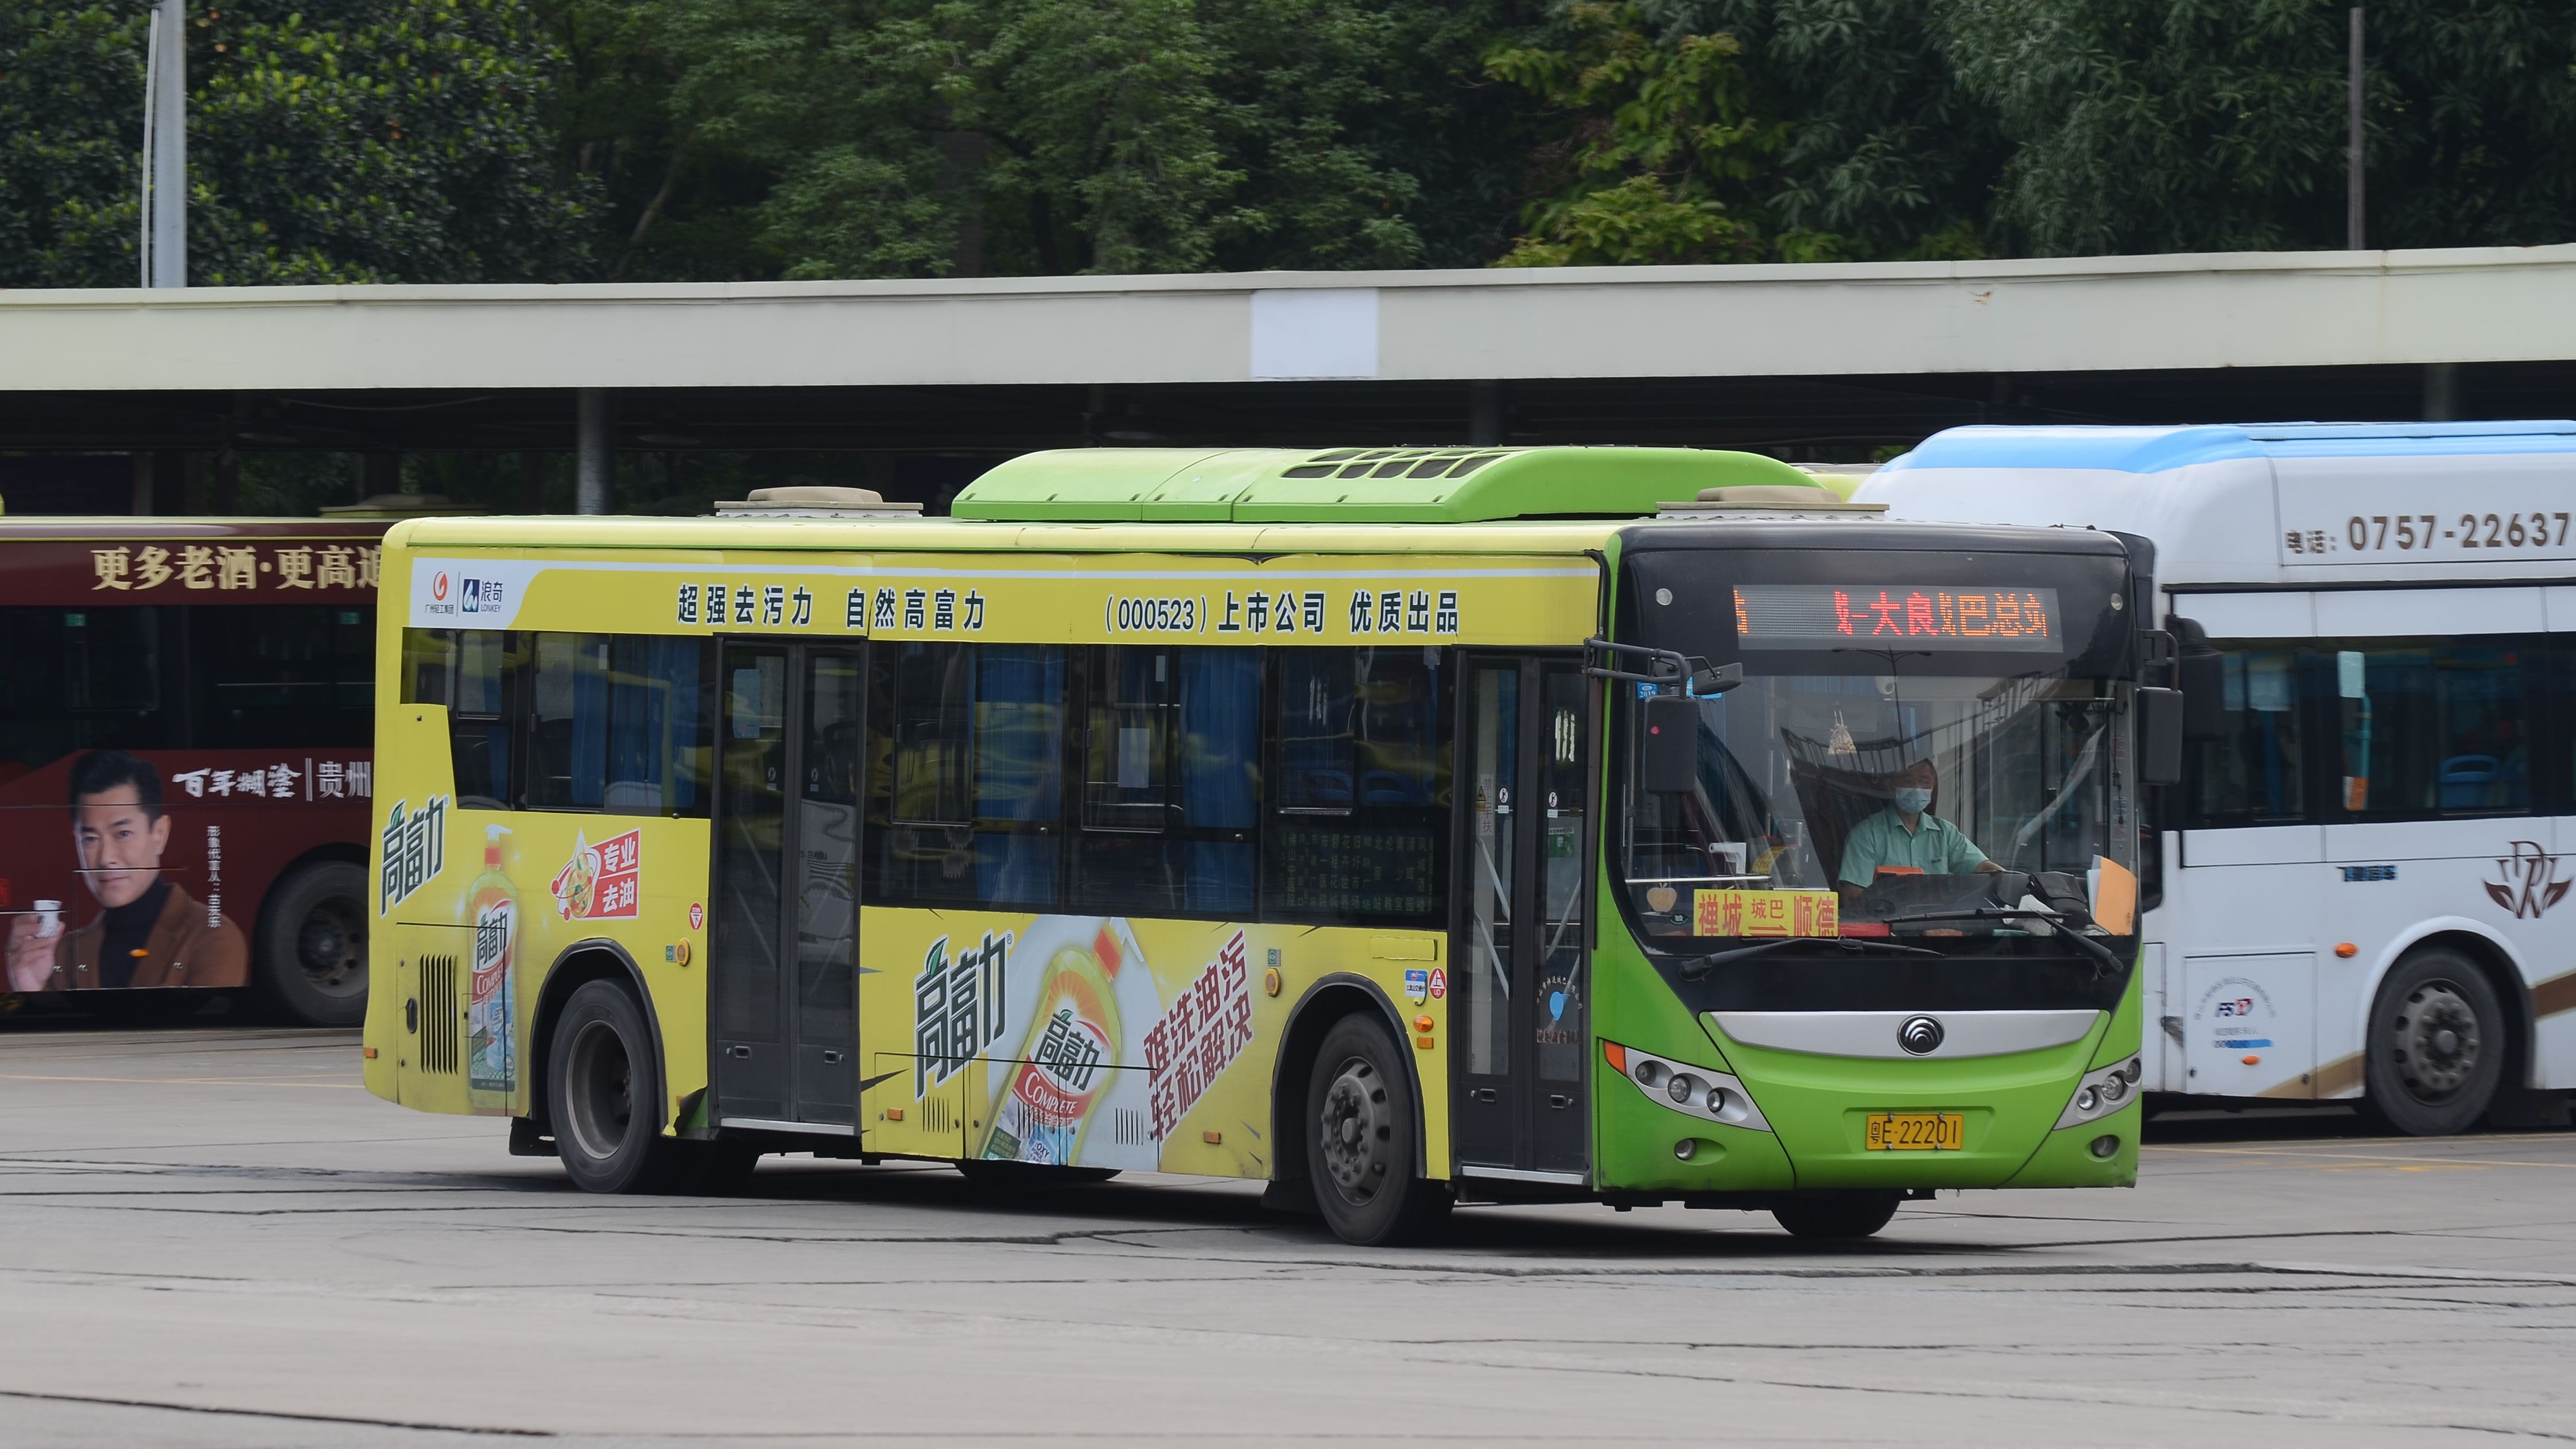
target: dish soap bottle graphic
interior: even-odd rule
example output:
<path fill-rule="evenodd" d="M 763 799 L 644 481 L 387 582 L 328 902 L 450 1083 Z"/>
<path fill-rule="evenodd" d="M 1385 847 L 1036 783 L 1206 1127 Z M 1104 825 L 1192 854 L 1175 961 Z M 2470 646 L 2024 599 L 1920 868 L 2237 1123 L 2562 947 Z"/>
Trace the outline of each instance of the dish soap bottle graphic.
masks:
<path fill-rule="evenodd" d="M 513 1106 L 516 1086 L 514 967 L 520 920 L 514 888 L 503 868 L 502 837 L 510 832 L 506 826 L 487 825 L 483 871 L 472 884 L 468 909 L 473 924 L 468 1073 L 469 1100 L 474 1108 L 508 1110 Z"/>
<path fill-rule="evenodd" d="M 980 1155 L 985 1158 L 1076 1165 L 1092 1109 L 1107 1086 L 1123 1039 L 1114 982 L 1136 944 L 1120 922 L 1104 922 L 1088 949 L 1070 944 L 1055 953 L 1041 982 L 1026 1039 L 1009 1064 L 1010 1075 Z"/>

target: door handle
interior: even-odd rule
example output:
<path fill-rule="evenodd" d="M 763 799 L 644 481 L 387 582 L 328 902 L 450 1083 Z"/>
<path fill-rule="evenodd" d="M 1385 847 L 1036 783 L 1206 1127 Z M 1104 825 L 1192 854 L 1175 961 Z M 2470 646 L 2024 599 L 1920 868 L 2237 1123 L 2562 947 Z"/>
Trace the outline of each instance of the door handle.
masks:
<path fill-rule="evenodd" d="M 1474 1089 L 1471 1094 L 1475 1100 L 1486 1103 L 1492 1103 L 1498 1101 L 1498 1091 L 1493 1087 Z"/>
<path fill-rule="evenodd" d="M 407 1032 L 417 1034 L 419 1027 L 419 1002 L 417 998 L 412 998 L 405 1001 L 405 1020 Z"/>
<path fill-rule="evenodd" d="M 726 1047 L 726 1054 L 730 1057 L 742 1059 L 749 1059 L 753 1054 L 752 1047 L 737 1044 Z"/>
<path fill-rule="evenodd" d="M 825 1064 L 836 1064 L 842 1061 L 844 1054 L 837 1050 L 825 1050 L 822 1054 L 822 1058 Z"/>
<path fill-rule="evenodd" d="M 1550 1094 L 1548 1100 L 1550 1108 L 1560 1110 L 1570 1107 L 1573 1103 L 1572 1096 L 1564 1094 Z"/>

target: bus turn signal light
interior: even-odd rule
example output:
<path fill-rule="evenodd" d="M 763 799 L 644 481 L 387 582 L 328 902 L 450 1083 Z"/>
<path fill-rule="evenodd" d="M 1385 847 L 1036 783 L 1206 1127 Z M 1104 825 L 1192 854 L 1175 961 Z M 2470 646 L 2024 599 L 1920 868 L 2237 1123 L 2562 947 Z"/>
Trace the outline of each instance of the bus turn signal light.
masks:
<path fill-rule="evenodd" d="M 2338 958 L 2349 959 L 2357 955 L 2357 944 L 2350 942 L 2344 942 L 2338 944 L 2334 949 L 2335 954 Z"/>

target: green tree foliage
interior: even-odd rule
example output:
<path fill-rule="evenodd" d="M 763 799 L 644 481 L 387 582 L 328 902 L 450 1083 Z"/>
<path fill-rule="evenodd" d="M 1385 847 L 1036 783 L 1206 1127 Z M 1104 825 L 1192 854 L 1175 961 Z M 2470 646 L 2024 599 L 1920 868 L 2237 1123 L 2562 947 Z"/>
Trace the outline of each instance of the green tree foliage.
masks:
<path fill-rule="evenodd" d="M 1752 260 L 1767 252 L 1767 217 L 1747 208 L 1788 136 L 1786 126 L 1757 117 L 1739 41 L 1726 34 L 1649 33 L 1641 6 L 1621 0 L 1588 0 L 1568 7 L 1550 43 L 1504 48 L 1487 62 L 1490 73 L 1529 92 L 1570 121 L 1564 138 L 1541 150 L 1537 165 L 1543 194 L 1525 209 L 1531 229 L 1502 260 L 1502 265 L 1575 265 Z"/>
<path fill-rule="evenodd" d="M 2346 5 L 2334 0 L 1945 0 L 1945 48 L 1963 89 L 1992 108 L 2013 150 L 1998 177 L 1993 226 L 2014 249 L 2049 254 L 2342 247 L 2345 239 Z M 2367 128 L 2373 246 L 2564 242 L 2576 226 L 2576 7 L 2563 0 L 2389 0 L 2369 6 Z"/>
<path fill-rule="evenodd" d="M 1472 264 L 1492 256 L 1512 165 L 1498 99 L 1476 84 L 1480 56 L 1511 0 L 755 0 L 556 0 L 555 25 L 575 57 L 581 90 L 570 108 L 577 166 L 602 177 L 625 235 L 613 247 L 635 275 L 877 276 Z"/>
<path fill-rule="evenodd" d="M 1939 6 L 1916 0 L 1641 0 L 1645 13 L 1662 27 L 1731 34 L 1742 41 L 1763 105 L 1792 120 L 1788 141 L 1776 159 L 1765 204 L 1785 228 L 1835 237 L 1842 255 L 1857 259 L 1981 256 L 1991 185 L 2008 152 L 1990 108 L 1962 92 L 1942 45 Z"/>
<path fill-rule="evenodd" d="M 562 278 L 582 271 L 588 230 L 582 187 L 564 187 L 549 162 L 542 110 L 557 58 L 519 0 L 441 0 L 372 4 L 356 0 L 251 0 L 193 9 L 188 38 L 191 281 L 209 285 L 341 281 L 442 282 Z M 146 11 L 139 5 L 20 0 L 0 9 L 0 285 L 131 285 L 135 279 Z"/>

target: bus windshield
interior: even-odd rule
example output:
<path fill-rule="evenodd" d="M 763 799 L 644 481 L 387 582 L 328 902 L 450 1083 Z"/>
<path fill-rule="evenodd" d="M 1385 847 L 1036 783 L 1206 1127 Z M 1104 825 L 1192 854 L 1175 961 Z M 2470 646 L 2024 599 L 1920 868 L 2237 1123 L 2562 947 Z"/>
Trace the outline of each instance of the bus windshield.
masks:
<path fill-rule="evenodd" d="M 2044 905 L 2090 898 L 2097 856 L 2128 864 L 2136 834 L 2123 722 L 2127 684 L 2061 674 L 2010 676 L 1902 673 L 1756 675 L 1726 693 L 1653 714 L 1660 722 L 1695 715 L 1695 766 L 1686 790 L 1672 777 L 1640 780 L 1652 684 L 1633 686 L 1616 857 L 1632 914 L 1648 938 L 1785 935 L 1902 936 L 1934 946 L 2033 939 L 2031 922 L 1976 914 L 2021 905 L 2035 892 Z"/>

